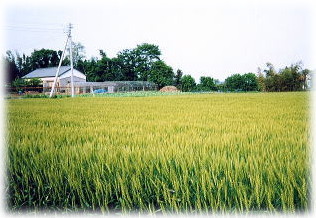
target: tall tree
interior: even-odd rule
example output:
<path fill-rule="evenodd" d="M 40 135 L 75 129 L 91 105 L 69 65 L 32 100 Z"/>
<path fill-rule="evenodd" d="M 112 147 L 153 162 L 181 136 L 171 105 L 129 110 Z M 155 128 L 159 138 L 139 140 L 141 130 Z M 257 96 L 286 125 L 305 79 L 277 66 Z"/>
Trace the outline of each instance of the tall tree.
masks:
<path fill-rule="evenodd" d="M 237 74 L 235 74 L 231 76 L 226 78 L 225 83 L 226 88 L 231 91 L 257 91 L 258 89 L 258 83 L 256 75 L 252 73 L 248 73 L 243 75 Z"/>
<path fill-rule="evenodd" d="M 194 91 L 196 87 L 196 83 L 194 78 L 190 75 L 184 75 L 181 79 L 181 90 L 185 92 L 187 92 Z"/>
<path fill-rule="evenodd" d="M 132 49 L 124 49 L 124 50 L 119 52 L 117 55 L 118 60 L 121 66 L 122 73 L 124 77 L 125 80 L 129 81 L 133 81 L 137 80 L 136 62 L 136 58 L 135 54 Z"/>
<path fill-rule="evenodd" d="M 121 69 L 123 73 L 123 74 L 127 80 L 142 80 L 147 81 L 148 79 L 148 74 L 150 71 L 154 63 L 160 60 L 159 55 L 160 57 L 161 53 L 158 46 L 152 44 L 144 43 L 145 44 L 137 45 L 137 47 L 133 49 L 126 49 L 118 53 L 117 57 L 119 61 L 121 64 Z"/>
<path fill-rule="evenodd" d="M 5 79 L 6 83 L 12 83 L 16 78 L 21 76 L 19 73 L 19 71 L 16 64 L 16 58 L 12 51 L 7 51 L 5 57 L 2 57 L 4 62 L 5 74 Z"/>
<path fill-rule="evenodd" d="M 245 91 L 257 91 L 258 89 L 258 81 L 256 75 L 252 73 L 249 73 L 242 75 L 242 85 L 241 89 Z"/>
<path fill-rule="evenodd" d="M 57 51 L 56 51 L 49 49 L 43 49 L 39 50 L 34 50 L 31 55 L 31 66 L 33 70 L 39 68 L 53 67 L 58 66 L 59 61 L 60 59 L 58 55 Z"/>
<path fill-rule="evenodd" d="M 72 42 L 72 50 L 73 64 L 74 68 L 78 69 L 78 66 L 79 68 L 81 63 L 82 65 L 83 60 L 85 57 L 85 47 L 79 42 Z M 65 58 L 65 63 L 63 64 L 69 65 L 70 63 L 69 48 L 68 46 L 67 53 L 67 54 Z M 61 52 L 60 55 L 58 56 L 61 56 Z"/>
<path fill-rule="evenodd" d="M 217 90 L 217 89 L 214 79 L 211 77 L 206 77 L 202 76 L 201 78 L 200 76 L 200 84 L 199 84 L 201 91 L 213 91 Z"/>
<path fill-rule="evenodd" d="M 179 68 L 176 72 L 174 79 L 174 86 L 177 86 L 175 87 L 180 88 L 181 83 L 181 79 L 183 75 L 183 73 Z"/>
<path fill-rule="evenodd" d="M 243 79 L 241 75 L 239 74 L 234 74 L 230 76 L 225 79 L 225 84 L 226 88 L 230 91 L 233 91 L 242 90 L 243 84 Z"/>
<path fill-rule="evenodd" d="M 100 80 L 96 74 L 96 71 L 98 59 L 94 57 L 93 57 L 89 60 L 85 60 L 82 65 L 83 72 L 85 73 L 87 81 L 95 82 Z"/>
<path fill-rule="evenodd" d="M 148 81 L 155 82 L 153 83 L 157 84 L 159 89 L 167 85 L 172 85 L 173 81 L 174 75 L 172 68 L 164 63 L 162 60 L 154 62 L 148 75 Z"/>
<path fill-rule="evenodd" d="M 144 43 L 142 44 L 137 46 L 133 51 L 135 53 L 136 61 L 136 66 L 135 68 L 138 79 L 144 81 L 148 80 L 148 73 L 151 69 L 153 65 L 155 62 L 160 60 L 159 55 L 160 57 L 161 53 L 158 46 L 152 44 Z"/>
<path fill-rule="evenodd" d="M 273 69 L 275 68 L 271 68 L 271 65 L 267 65 L 268 69 L 265 70 L 266 74 L 265 82 L 265 86 L 267 91 L 299 91 L 304 89 L 304 86 L 306 78 L 305 74 L 308 73 L 308 70 L 302 70 L 302 64 L 303 63 L 300 62 L 293 64 L 289 67 L 287 65 L 284 69 L 280 69 L 278 73 Z"/>
<path fill-rule="evenodd" d="M 265 92 L 266 90 L 265 82 L 265 78 L 262 72 L 260 67 L 258 67 L 257 73 L 258 89 L 260 91 Z"/>
<path fill-rule="evenodd" d="M 274 67 L 272 63 L 268 62 L 266 64 L 267 69 L 264 70 L 264 71 L 266 75 L 266 77 L 269 77 L 273 76 L 278 72 L 276 72 Z"/>

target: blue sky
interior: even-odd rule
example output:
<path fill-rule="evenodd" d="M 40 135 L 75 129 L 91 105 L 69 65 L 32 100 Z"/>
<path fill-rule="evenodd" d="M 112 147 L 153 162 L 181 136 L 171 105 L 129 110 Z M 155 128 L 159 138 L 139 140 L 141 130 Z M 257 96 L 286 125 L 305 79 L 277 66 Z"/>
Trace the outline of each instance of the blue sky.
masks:
<path fill-rule="evenodd" d="M 144 42 L 158 44 L 162 52 L 162 59 L 175 70 L 180 69 L 186 74 L 192 74 L 198 82 L 199 76 L 210 76 L 223 81 L 228 76 L 235 73 L 257 72 L 257 67 L 264 68 L 266 62 L 272 62 L 277 69 L 301 60 L 306 68 L 315 69 L 313 37 L 314 31 L 313 27 L 314 19 L 312 1 L 242 1 L 203 1 L 199 0 L 191 1 L 146 1 L 142 0 L 130 1 L 124 0 L 112 1 L 66 1 L 30 1 L 6 0 L 3 4 L 2 32 L 4 41 L 2 50 L 15 50 L 21 53 L 29 54 L 35 49 L 48 48 L 62 51 L 66 37 L 63 31 L 69 22 L 74 23 L 73 38 L 75 42 L 80 42 L 85 46 L 87 58 L 98 55 L 98 49 L 103 49 L 109 57 L 114 57 L 121 49 L 132 48 Z"/>

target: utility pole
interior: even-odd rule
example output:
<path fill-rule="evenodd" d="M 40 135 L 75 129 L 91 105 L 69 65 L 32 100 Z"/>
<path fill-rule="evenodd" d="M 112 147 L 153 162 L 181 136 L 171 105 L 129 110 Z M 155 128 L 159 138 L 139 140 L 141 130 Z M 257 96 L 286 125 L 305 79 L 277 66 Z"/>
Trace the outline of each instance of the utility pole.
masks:
<path fill-rule="evenodd" d="M 57 70 L 55 76 L 54 80 L 50 93 L 50 99 L 53 95 L 53 93 L 55 89 L 56 81 L 57 83 L 57 78 L 59 74 L 60 69 L 62 61 L 63 61 L 64 55 L 67 47 L 68 39 L 69 39 L 67 36 L 67 38 L 64 49 L 61 56 Z"/>
<path fill-rule="evenodd" d="M 60 60 L 59 63 L 55 76 L 52 88 L 50 93 L 50 97 L 54 96 L 53 95 L 54 89 L 55 91 L 55 86 L 57 81 L 57 77 L 58 77 L 61 65 L 62 62 L 64 57 L 64 54 L 67 48 L 68 42 L 70 42 L 69 47 L 69 52 L 71 68 L 71 96 L 74 97 L 74 87 L 73 70 L 73 66 L 72 49 L 72 43 L 71 30 L 73 27 L 71 23 L 70 23 L 68 27 L 68 33 L 67 38 L 63 52 Z"/>
<path fill-rule="evenodd" d="M 71 29 L 73 28 L 71 22 L 69 25 L 69 30 L 68 35 L 69 33 L 68 37 L 70 42 L 70 46 L 68 47 L 70 47 L 69 51 L 70 55 L 71 73 L 71 96 L 74 97 L 74 85 L 73 70 L 73 65 L 72 50 L 72 42 Z"/>

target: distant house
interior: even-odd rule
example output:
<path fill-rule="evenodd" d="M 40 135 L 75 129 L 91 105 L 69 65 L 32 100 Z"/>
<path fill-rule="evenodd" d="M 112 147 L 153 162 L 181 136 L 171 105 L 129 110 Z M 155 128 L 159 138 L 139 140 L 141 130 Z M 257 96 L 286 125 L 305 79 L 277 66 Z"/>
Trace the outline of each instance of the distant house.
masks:
<path fill-rule="evenodd" d="M 43 87 L 52 87 L 57 70 L 57 67 L 51 67 L 47 68 L 41 68 L 37 69 L 22 77 L 23 79 L 27 79 L 38 78 L 42 81 Z M 59 87 L 69 87 L 71 82 L 71 67 L 69 66 L 61 66 L 57 80 L 56 86 Z M 86 76 L 82 73 L 79 71 L 73 68 L 74 82 L 86 82 Z"/>

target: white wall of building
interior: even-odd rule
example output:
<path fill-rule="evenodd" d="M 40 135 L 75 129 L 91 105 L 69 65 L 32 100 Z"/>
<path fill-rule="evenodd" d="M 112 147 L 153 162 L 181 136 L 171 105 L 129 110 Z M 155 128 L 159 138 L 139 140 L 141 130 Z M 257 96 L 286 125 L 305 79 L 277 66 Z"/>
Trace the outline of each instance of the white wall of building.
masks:
<path fill-rule="evenodd" d="M 86 76 L 82 73 L 79 71 L 74 69 L 73 72 L 74 76 L 82 79 L 86 80 Z M 60 76 L 59 78 L 61 79 L 69 77 L 71 77 L 71 70 L 68 71 Z"/>

